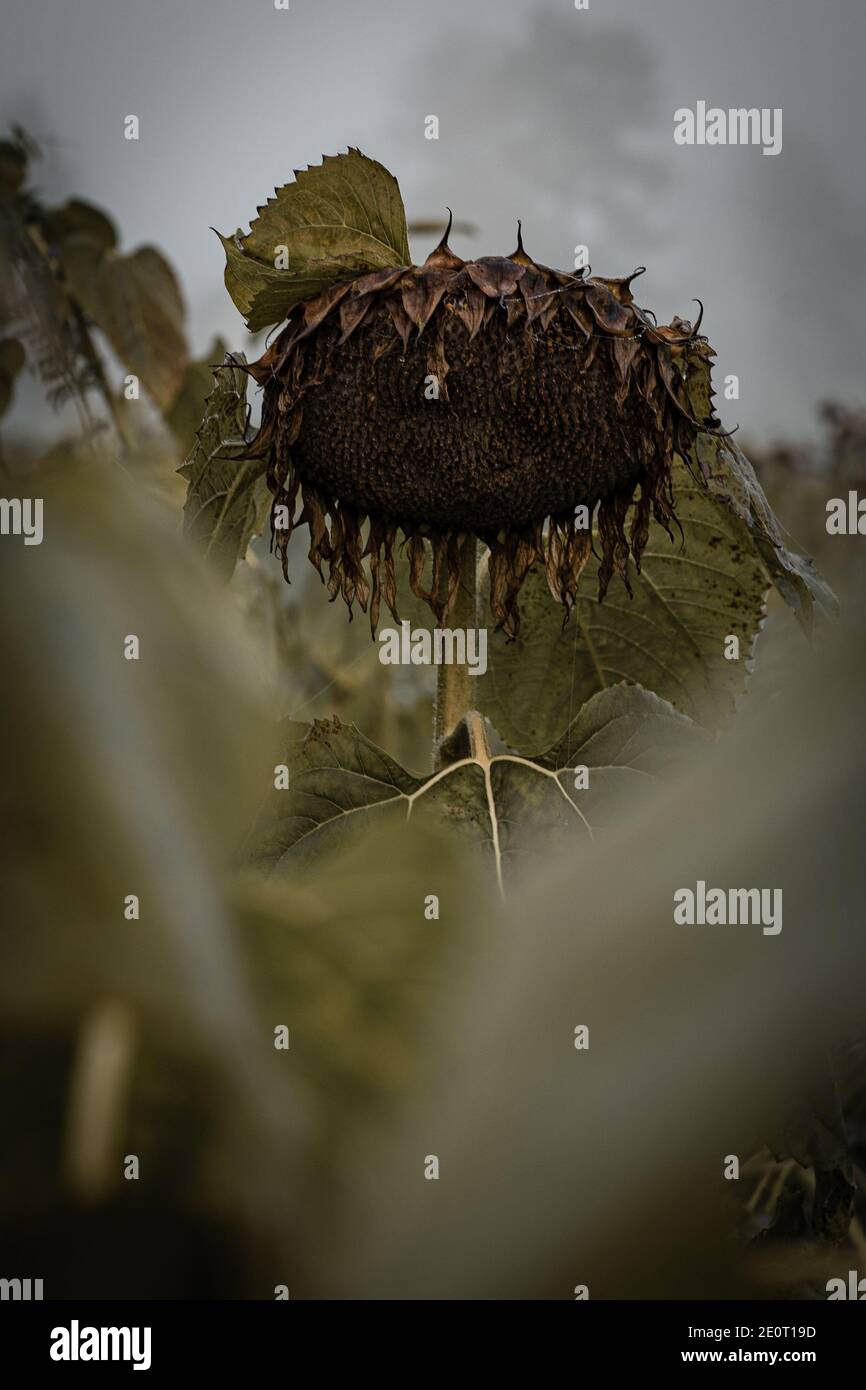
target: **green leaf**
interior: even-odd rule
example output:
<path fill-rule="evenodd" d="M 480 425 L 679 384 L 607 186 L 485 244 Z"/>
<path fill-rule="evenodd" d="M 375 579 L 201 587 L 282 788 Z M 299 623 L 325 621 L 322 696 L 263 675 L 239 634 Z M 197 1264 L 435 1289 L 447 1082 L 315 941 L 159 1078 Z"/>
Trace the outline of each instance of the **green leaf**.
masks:
<path fill-rule="evenodd" d="M 183 327 L 184 305 L 176 277 L 166 260 L 153 247 L 144 247 L 129 255 L 103 254 L 100 244 L 89 235 L 72 235 L 60 245 L 59 254 L 66 281 L 72 295 L 104 334 L 123 365 L 140 380 L 160 410 L 168 409 L 181 387 L 188 362 L 188 350 Z"/>
<path fill-rule="evenodd" d="M 638 687 L 620 685 L 593 696 L 555 746 L 533 759 L 508 753 L 490 756 L 477 713 L 467 716 L 476 751 L 427 778 L 414 777 L 356 729 L 337 720 L 317 721 L 307 730 L 296 724 L 288 726 L 289 746 L 282 759 L 289 768 L 289 788 L 272 792 L 249 841 L 248 853 L 252 863 L 281 872 L 324 852 L 341 851 L 359 835 L 396 828 L 410 818 L 429 817 L 444 823 L 492 860 L 501 883 L 509 861 L 538 836 L 547 842 L 577 835 L 591 838 L 668 763 L 706 737 L 695 725 L 658 697 Z M 576 790 L 575 767 L 589 768 L 589 787 Z"/>
<path fill-rule="evenodd" d="M 507 742 L 518 749 L 536 748 L 556 738 L 591 694 L 624 680 L 653 691 L 695 721 L 714 727 L 724 722 L 745 686 L 754 644 L 763 616 L 768 580 L 745 525 L 718 504 L 681 461 L 676 463 L 673 484 L 684 544 L 675 530 L 675 542 L 654 522 L 638 576 L 632 571 L 633 600 L 615 580 L 603 604 L 598 601 L 598 562 L 593 556 L 582 577 L 580 594 L 570 621 L 563 626 L 563 608 L 551 598 L 542 568 L 531 570 L 520 596 L 522 622 L 518 638 L 509 644 L 501 633 L 490 633 L 487 673 L 479 679 L 479 706 Z M 740 660 L 725 659 L 724 640 L 729 634 L 740 637 Z"/>
<path fill-rule="evenodd" d="M 335 283 L 372 270 L 398 267 L 411 264 L 405 213 L 397 181 L 382 165 L 351 148 L 347 154 L 323 157 L 323 165 L 296 172 L 295 181 L 280 188 L 260 211 L 247 236 L 220 237 L 226 254 L 225 284 L 236 306 L 244 316 L 252 333 L 283 320 L 295 304 L 314 296 Z M 287 253 L 288 268 L 276 269 L 277 256 Z"/>
<path fill-rule="evenodd" d="M 242 354 L 227 354 L 225 367 L 216 374 L 215 385 L 205 404 L 205 413 L 189 460 L 178 470 L 189 484 L 184 509 L 184 533 L 198 545 L 221 578 L 227 582 L 245 553 L 251 537 L 262 523 L 262 500 L 260 487 L 266 467 L 265 459 L 244 459 L 247 448 L 247 428 L 246 373 L 241 365 L 245 360 Z"/>

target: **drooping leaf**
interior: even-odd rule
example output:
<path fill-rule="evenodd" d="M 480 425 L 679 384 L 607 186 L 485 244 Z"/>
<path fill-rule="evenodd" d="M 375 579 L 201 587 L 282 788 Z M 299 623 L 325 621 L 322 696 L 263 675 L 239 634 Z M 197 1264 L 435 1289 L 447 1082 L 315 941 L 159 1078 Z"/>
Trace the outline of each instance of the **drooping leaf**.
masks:
<path fill-rule="evenodd" d="M 220 237 L 227 257 L 225 284 L 235 304 L 245 318 L 252 333 L 284 319 L 294 304 L 318 294 L 330 285 L 368 271 L 410 265 L 406 217 L 397 181 L 381 164 L 350 148 L 347 154 L 323 157 L 323 165 L 296 172 L 295 181 L 278 189 L 252 222 L 248 236 Z M 281 257 L 287 257 L 287 268 L 277 268 Z"/>
<path fill-rule="evenodd" d="M 246 373 L 240 365 L 244 360 L 242 354 L 228 354 L 225 367 L 217 372 L 214 387 L 206 402 L 204 416 L 189 460 L 178 470 L 189 484 L 184 509 L 184 533 L 200 547 L 219 576 L 227 583 L 261 520 L 262 499 L 257 487 L 265 471 L 265 460 L 245 459 L 247 428 Z"/>
<path fill-rule="evenodd" d="M 343 726 L 339 720 L 317 721 L 309 728 L 295 724 L 286 729 L 289 745 L 283 759 L 289 770 L 289 788 L 271 793 L 247 848 L 252 862 L 278 871 L 342 847 L 356 836 L 427 815 L 447 825 L 491 858 L 501 882 L 509 860 L 537 836 L 547 841 L 574 835 L 590 837 L 610 823 L 611 802 L 623 806 L 667 763 L 705 737 L 692 722 L 650 692 L 623 683 L 590 698 L 559 742 L 534 759 L 509 753 L 490 756 L 483 738 L 474 745 L 476 750 L 429 777 L 414 777 L 352 726 Z M 577 789 L 576 767 L 589 768 L 589 787 Z"/>
<path fill-rule="evenodd" d="M 785 545 L 781 530 L 751 464 L 732 439 L 700 434 L 696 446 L 697 457 L 705 473 L 708 489 L 713 498 L 733 515 L 745 530 L 770 579 L 807 634 L 812 633 L 816 612 L 824 617 L 836 616 L 838 603 L 831 589 L 816 571 L 810 559 L 792 551 Z"/>
<path fill-rule="evenodd" d="M 694 720 L 714 727 L 724 721 L 744 688 L 754 643 L 762 620 L 769 581 L 751 545 L 749 533 L 738 519 L 722 508 L 681 462 L 675 463 L 673 485 L 684 542 L 676 531 L 674 541 L 654 522 L 639 575 L 632 572 L 633 600 L 619 583 L 612 585 L 603 603 L 598 602 L 598 561 L 592 556 L 582 578 L 580 595 L 571 619 L 563 626 L 563 608 L 551 598 L 542 569 L 536 565 L 521 593 L 522 626 L 517 639 L 509 644 L 501 633 L 490 633 L 487 673 L 479 679 L 479 706 L 510 745 L 520 749 L 536 748 L 557 737 L 593 693 L 625 680 L 652 690 Z M 739 660 L 725 659 L 725 637 L 739 637 Z"/>
<path fill-rule="evenodd" d="M 103 254 L 100 243 L 88 235 L 74 235 L 61 243 L 59 253 L 65 278 L 72 295 L 106 337 L 115 353 L 128 371 L 138 376 L 157 406 L 164 410 L 172 404 L 183 382 L 189 355 L 183 326 L 184 305 L 176 277 L 166 260 L 152 247 L 143 247 L 129 255 Z"/>
<path fill-rule="evenodd" d="M 817 573 L 809 558 L 790 551 L 785 544 L 781 529 L 750 462 L 731 438 L 702 432 L 696 438 L 695 453 L 710 495 L 738 519 L 752 548 L 763 564 L 770 579 L 807 633 L 811 635 L 816 608 L 823 617 L 835 616 L 839 609 L 835 595 Z M 712 413 L 712 389 L 710 354 L 695 351 L 685 354 L 676 365 L 682 374 L 685 394 L 693 414 L 702 421 Z"/>
<path fill-rule="evenodd" d="M 180 389 L 170 407 L 164 414 L 164 421 L 183 447 L 185 457 L 189 457 L 194 445 L 197 432 L 203 418 L 205 404 L 213 386 L 214 377 L 213 368 L 225 359 L 229 346 L 218 336 L 203 357 L 188 364 Z"/>

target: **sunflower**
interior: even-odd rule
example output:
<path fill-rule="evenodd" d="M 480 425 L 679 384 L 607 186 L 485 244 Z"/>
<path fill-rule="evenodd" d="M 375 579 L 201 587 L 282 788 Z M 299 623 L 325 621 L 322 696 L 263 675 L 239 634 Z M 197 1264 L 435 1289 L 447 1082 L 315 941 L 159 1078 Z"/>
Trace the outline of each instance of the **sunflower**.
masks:
<path fill-rule="evenodd" d="M 632 284 L 644 267 L 616 280 L 550 269 L 527 255 L 520 232 L 514 253 L 463 261 L 449 247 L 450 224 L 424 265 L 392 264 L 341 279 L 292 304 L 285 326 L 250 371 L 263 390 L 262 419 L 249 456 L 267 460 L 273 544 L 287 577 L 287 547 L 295 526 L 309 526 L 311 560 L 335 596 L 367 611 L 375 634 L 383 600 L 398 621 L 396 556 L 404 548 L 410 586 L 442 622 L 458 587 L 460 549 L 467 537 L 477 537 L 488 548 L 491 611 L 497 626 L 513 637 L 519 627 L 518 594 L 532 564 L 543 563 L 551 592 L 569 614 L 594 542 L 599 546 L 599 598 L 616 572 L 630 592 L 629 559 L 639 568 L 652 516 L 669 532 L 676 519 L 670 472 L 675 452 L 688 460 L 699 432 L 719 430 L 709 392 L 705 419 L 695 417 L 688 390 L 691 372 L 707 373 L 712 352 L 697 323 L 675 317 L 667 327 L 633 301 Z"/>

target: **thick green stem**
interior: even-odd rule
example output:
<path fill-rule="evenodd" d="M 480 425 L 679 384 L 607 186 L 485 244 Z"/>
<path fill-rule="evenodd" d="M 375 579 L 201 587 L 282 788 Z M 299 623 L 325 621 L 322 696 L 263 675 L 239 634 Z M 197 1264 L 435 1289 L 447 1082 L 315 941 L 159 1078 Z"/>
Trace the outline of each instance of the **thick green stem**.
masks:
<path fill-rule="evenodd" d="M 475 678 L 470 675 L 468 664 L 443 664 L 438 667 L 437 686 L 434 720 L 434 766 L 440 766 L 440 750 L 442 742 L 449 737 L 473 705 Z M 477 542 L 474 536 L 467 536 L 461 547 L 459 559 L 459 583 L 453 600 L 442 625 L 453 630 L 476 628 L 478 623 Z"/>

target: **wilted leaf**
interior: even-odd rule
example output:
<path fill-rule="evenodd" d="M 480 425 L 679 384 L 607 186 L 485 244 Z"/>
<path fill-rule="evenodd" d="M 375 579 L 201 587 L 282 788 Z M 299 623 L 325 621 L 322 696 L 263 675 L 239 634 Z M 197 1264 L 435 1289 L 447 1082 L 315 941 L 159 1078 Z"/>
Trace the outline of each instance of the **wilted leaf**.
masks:
<path fill-rule="evenodd" d="M 700 432 L 695 443 L 695 452 L 710 495 L 733 513 L 742 526 L 754 553 L 760 557 L 770 579 L 808 634 L 812 631 L 815 605 L 823 616 L 836 616 L 838 604 L 832 591 L 816 572 L 809 558 L 790 551 L 786 546 L 778 523 L 751 464 L 731 438 Z M 686 398 L 697 419 L 706 419 L 712 409 L 711 365 L 707 354 L 691 353 L 680 359 L 678 366 L 683 375 Z"/>
<path fill-rule="evenodd" d="M 104 334 L 123 365 L 139 379 L 160 410 L 170 406 L 181 387 L 188 362 L 188 350 L 183 327 L 184 305 L 174 272 L 159 252 L 146 246 L 130 255 L 103 254 L 98 242 L 80 233 L 62 242 L 58 253 L 70 292 Z"/>
<path fill-rule="evenodd" d="M 652 690 L 694 720 L 713 726 L 725 720 L 745 686 L 753 645 L 761 623 L 769 581 L 751 545 L 748 530 L 733 516 L 721 508 L 683 464 L 675 463 L 673 486 L 685 544 L 676 531 L 674 541 L 654 522 L 639 575 L 632 572 L 633 600 L 620 585 L 613 585 L 602 605 L 598 600 L 598 561 L 592 556 L 582 578 L 580 595 L 570 622 L 563 626 L 563 609 L 550 596 L 543 571 L 536 565 L 521 592 L 522 627 L 517 639 L 509 644 L 501 633 L 491 634 L 487 672 L 480 680 L 479 706 L 510 745 L 522 749 L 537 747 L 557 737 L 592 693 L 625 680 Z M 740 637 L 740 660 L 725 659 L 724 640 L 729 634 Z"/>
<path fill-rule="evenodd" d="M 770 578 L 807 633 L 811 633 L 816 609 L 824 617 L 835 616 L 839 608 L 833 592 L 816 571 L 810 559 L 789 550 L 786 546 L 778 523 L 749 461 L 732 440 L 700 433 L 696 445 L 697 456 L 705 475 L 710 494 L 728 509 L 746 531 L 754 551 L 760 558 Z"/>
<path fill-rule="evenodd" d="M 599 693 L 589 701 L 557 744 L 533 759 L 504 754 L 491 757 L 484 746 L 428 778 L 414 777 L 352 726 L 342 726 L 338 720 L 317 721 L 300 737 L 298 724 L 290 726 L 291 741 L 284 760 L 290 771 L 290 789 L 273 791 L 247 849 L 253 861 L 280 871 L 325 849 L 334 850 L 356 834 L 399 824 L 423 814 L 441 820 L 491 857 L 500 880 L 507 860 L 529 839 L 542 835 L 545 841 L 575 834 L 588 837 L 607 824 L 610 801 L 636 793 L 665 762 L 703 737 L 693 724 L 658 697 L 639 688 L 622 685 Z M 576 790 L 574 769 L 580 765 L 590 769 L 588 789 Z"/>
<path fill-rule="evenodd" d="M 347 154 L 323 157 L 323 165 L 296 172 L 295 182 L 279 188 L 253 221 L 248 236 L 220 237 L 227 257 L 224 283 L 252 333 L 284 319 L 294 304 L 318 294 L 332 284 L 371 270 L 408 266 L 411 261 L 404 208 L 396 179 L 380 164 L 351 148 Z M 278 270 L 275 264 L 283 246 L 287 252 L 288 268 Z"/>
<path fill-rule="evenodd" d="M 245 459 L 248 408 L 246 398 L 246 372 L 237 364 L 245 360 L 242 354 L 228 354 L 224 368 L 217 372 L 214 388 L 206 402 L 204 418 L 198 430 L 190 459 L 178 471 L 187 479 L 188 488 L 184 511 L 184 533 L 202 548 L 205 555 L 222 579 L 228 581 L 260 521 L 262 497 L 256 486 L 263 476 L 266 464 L 263 459 Z"/>
<path fill-rule="evenodd" d="M 228 348 L 222 338 L 217 337 L 203 358 L 189 363 L 180 388 L 168 411 L 163 414 L 165 422 L 184 449 L 184 454 L 188 457 L 193 448 L 196 436 L 203 417 L 205 405 L 214 383 L 214 366 L 224 361 Z"/>

